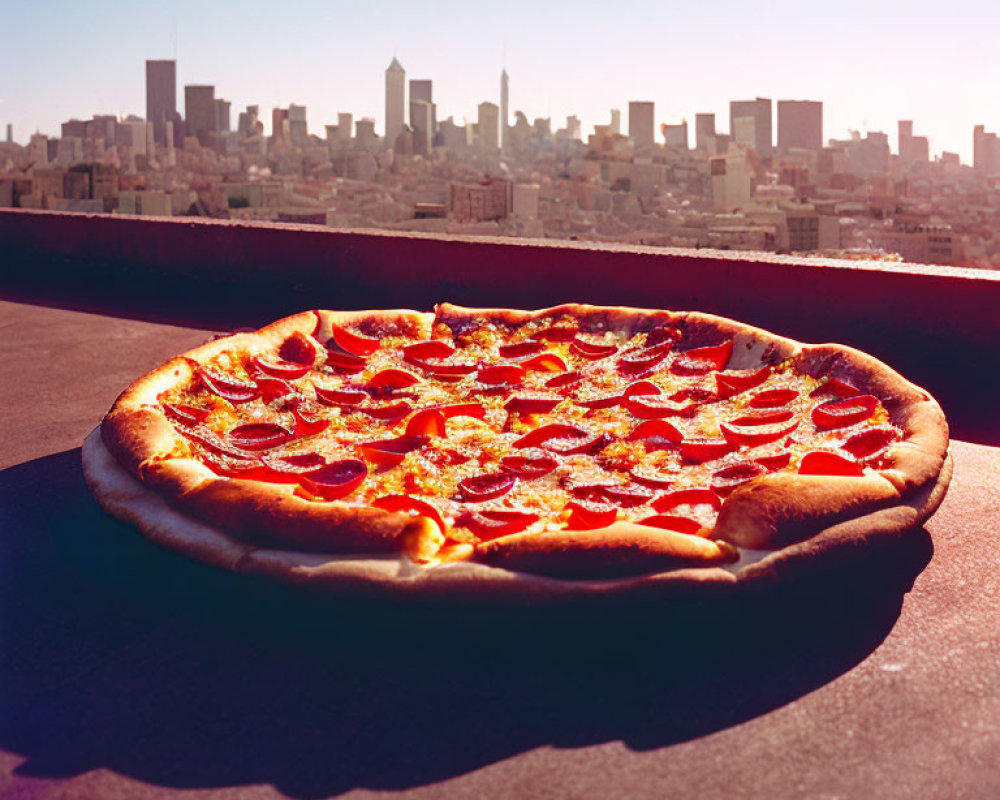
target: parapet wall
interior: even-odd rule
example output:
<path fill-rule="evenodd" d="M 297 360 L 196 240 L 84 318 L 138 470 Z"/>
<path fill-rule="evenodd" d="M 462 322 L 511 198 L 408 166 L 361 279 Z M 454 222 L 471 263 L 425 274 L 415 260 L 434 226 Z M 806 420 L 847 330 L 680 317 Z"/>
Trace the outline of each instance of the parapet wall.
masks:
<path fill-rule="evenodd" d="M 759 254 L 632 247 L 577 243 L 335 230 L 305 226 L 0 210 L 0 291 L 7 297 L 78 307 L 115 315 L 148 317 L 185 324 L 224 328 L 256 325 L 304 308 L 430 307 L 441 299 L 473 306 L 541 307 L 571 301 L 701 310 L 739 319 L 808 342 L 838 341 L 869 351 L 938 395 L 962 437 L 983 440 L 977 432 L 997 428 L 991 417 L 1000 389 L 1000 274 L 946 267 L 800 259 Z"/>

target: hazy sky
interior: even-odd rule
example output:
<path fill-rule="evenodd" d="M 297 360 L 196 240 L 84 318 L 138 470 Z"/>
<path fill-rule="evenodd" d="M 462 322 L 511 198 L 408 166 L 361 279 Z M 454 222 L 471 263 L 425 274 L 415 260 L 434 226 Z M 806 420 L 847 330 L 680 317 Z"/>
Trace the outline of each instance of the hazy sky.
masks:
<path fill-rule="evenodd" d="M 208 83 L 233 104 L 233 122 L 245 104 L 258 103 L 268 127 L 272 105 L 306 104 L 310 131 L 320 136 L 339 110 L 376 118 L 379 132 L 384 124 L 384 69 L 396 54 L 410 78 L 432 78 L 439 118 L 472 119 L 481 100 L 499 101 L 499 72 L 505 65 L 510 76 L 511 111 L 522 110 L 531 118 L 551 115 L 557 128 L 574 112 L 583 120 L 585 136 L 615 108 L 622 109 L 624 126 L 629 99 L 654 100 L 657 123 L 690 120 L 699 112 L 715 112 L 718 130 L 728 131 L 728 101 L 735 98 L 811 99 L 824 101 L 824 138 L 846 138 L 850 129 L 887 131 L 894 148 L 897 119 L 913 118 L 917 135 L 929 135 L 932 153 L 949 150 L 971 160 L 973 124 L 1000 130 L 1000 5 L 986 0 L 954 0 L 950 2 L 845 0 L 738 3 L 731 0 L 679 3 L 624 0 L 568 3 L 504 1 L 488 3 L 378 0 L 370 3 L 279 0 L 232 3 L 50 0 L 40 3 L 3 1 L 0 15 L 0 136 L 7 122 L 14 124 L 15 141 L 24 142 L 34 130 L 58 136 L 60 121 L 102 113 L 145 113 L 144 60 L 177 57 L 178 109 L 183 113 L 183 84 Z"/>

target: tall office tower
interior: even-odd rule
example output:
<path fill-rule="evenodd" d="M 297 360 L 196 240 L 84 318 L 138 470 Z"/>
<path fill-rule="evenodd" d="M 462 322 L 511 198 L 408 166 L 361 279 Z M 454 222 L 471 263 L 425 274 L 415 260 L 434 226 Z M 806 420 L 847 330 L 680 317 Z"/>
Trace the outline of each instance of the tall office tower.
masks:
<path fill-rule="evenodd" d="M 254 135 L 257 131 L 259 112 L 259 105 L 248 105 L 245 112 L 240 112 L 238 120 L 238 131 L 241 136 L 248 137 Z"/>
<path fill-rule="evenodd" d="M 629 101 L 629 136 L 634 142 L 637 147 L 650 146 L 654 144 L 654 103 L 646 101 Z"/>
<path fill-rule="evenodd" d="M 499 121 L 500 141 L 500 147 L 501 151 L 505 151 L 509 145 L 509 77 L 504 67 L 501 74 L 500 85 L 500 117 Z"/>
<path fill-rule="evenodd" d="M 754 139 L 749 143 L 760 157 L 773 155 L 772 116 L 772 100 L 764 98 L 757 98 L 749 101 L 730 101 L 730 135 L 735 138 L 736 130 L 736 119 L 741 118 L 752 118 Z M 750 126 L 745 126 L 748 131 Z"/>
<path fill-rule="evenodd" d="M 611 109 L 611 121 L 609 127 L 609 133 L 616 135 L 621 135 L 621 111 L 618 109 Z"/>
<path fill-rule="evenodd" d="M 715 135 L 715 113 L 698 113 L 695 117 L 696 149 L 703 152 L 708 150 Z"/>
<path fill-rule="evenodd" d="M 822 101 L 805 101 L 783 100 L 778 102 L 778 148 L 784 150 L 791 148 L 801 148 L 821 151 L 823 142 L 822 129 Z"/>
<path fill-rule="evenodd" d="M 403 131 L 405 116 L 405 71 L 395 56 L 386 71 L 385 76 L 385 147 L 392 149 L 396 138 Z"/>
<path fill-rule="evenodd" d="M 157 143 L 165 144 L 165 122 L 176 122 L 177 114 L 176 91 L 176 62 L 172 60 L 146 60 L 146 120 L 154 124 L 154 137 Z"/>
<path fill-rule="evenodd" d="M 231 128 L 231 102 L 223 99 L 215 99 L 216 119 L 216 126 L 215 130 L 226 133 L 230 132 Z"/>
<path fill-rule="evenodd" d="M 338 138 L 345 142 L 350 141 L 353 137 L 353 115 L 350 113 L 339 112 L 337 116 Z"/>
<path fill-rule="evenodd" d="M 418 140 L 427 139 L 432 146 L 437 128 L 436 107 L 433 101 L 433 91 L 432 80 L 421 80 L 409 81 L 409 115 L 410 125 L 414 133 L 414 152 L 422 154 L 427 151 L 420 150 Z M 415 107 L 414 103 L 425 103 L 429 108 Z M 425 118 L 426 112 L 429 112 L 429 117 Z"/>
<path fill-rule="evenodd" d="M 499 108 L 496 104 L 489 102 L 481 102 L 478 107 L 477 129 L 479 140 L 479 148 L 483 153 L 491 155 L 497 152 L 499 143 L 498 133 L 499 127 Z"/>
<path fill-rule="evenodd" d="M 288 126 L 289 110 L 276 107 L 272 108 L 272 141 L 282 141 L 288 138 L 285 131 Z"/>
<path fill-rule="evenodd" d="M 305 147 L 308 143 L 307 110 L 305 106 L 299 106 L 293 103 L 289 105 L 288 114 L 290 137 L 292 144 L 298 147 Z"/>
<path fill-rule="evenodd" d="M 187 135 L 196 137 L 203 146 L 207 144 L 208 134 L 216 130 L 217 116 L 214 93 L 214 85 L 187 85 L 185 89 L 185 116 Z"/>

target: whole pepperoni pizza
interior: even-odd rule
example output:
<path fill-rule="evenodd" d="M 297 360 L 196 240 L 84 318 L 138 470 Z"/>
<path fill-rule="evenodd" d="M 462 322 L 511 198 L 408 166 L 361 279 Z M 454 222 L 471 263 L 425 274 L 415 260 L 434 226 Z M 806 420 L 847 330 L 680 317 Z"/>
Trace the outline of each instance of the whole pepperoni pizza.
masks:
<path fill-rule="evenodd" d="M 409 586 L 603 586 L 622 580 L 739 581 L 790 555 L 820 557 L 830 546 L 909 531 L 934 513 L 951 475 L 945 415 L 930 395 L 872 357 L 840 345 L 805 345 L 741 323 L 702 313 L 571 305 L 536 311 L 464 308 L 443 303 L 432 314 L 406 310 L 357 312 L 311 311 L 207 343 L 138 379 L 121 395 L 83 451 L 87 478 L 102 505 L 165 544 L 230 568 L 334 585 L 354 582 Z"/>

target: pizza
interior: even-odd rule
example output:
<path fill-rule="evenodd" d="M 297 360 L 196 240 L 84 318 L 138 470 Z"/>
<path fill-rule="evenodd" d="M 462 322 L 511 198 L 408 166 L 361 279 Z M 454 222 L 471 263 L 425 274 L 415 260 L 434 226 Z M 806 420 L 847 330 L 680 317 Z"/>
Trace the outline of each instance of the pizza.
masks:
<path fill-rule="evenodd" d="M 432 314 L 406 310 L 354 312 L 309 311 L 204 344 L 136 380 L 119 398 L 84 451 L 87 480 L 104 507 L 148 530 L 184 525 L 218 538 L 202 550 L 233 567 L 257 552 L 292 554 L 284 569 L 294 574 L 296 563 L 406 562 L 408 578 L 465 569 L 464 575 L 585 582 L 673 573 L 695 582 L 721 574 L 731 580 L 748 561 L 783 553 L 822 554 L 824 542 L 862 541 L 875 533 L 899 534 L 918 525 L 936 509 L 951 477 L 946 419 L 933 397 L 869 355 L 840 345 L 807 345 L 734 321 L 702 313 L 569 304 L 539 311 L 464 308 L 442 303 Z M 139 500 L 122 502 L 111 473 L 126 475 Z M 142 514 L 129 511 L 145 497 L 158 501 Z"/>

